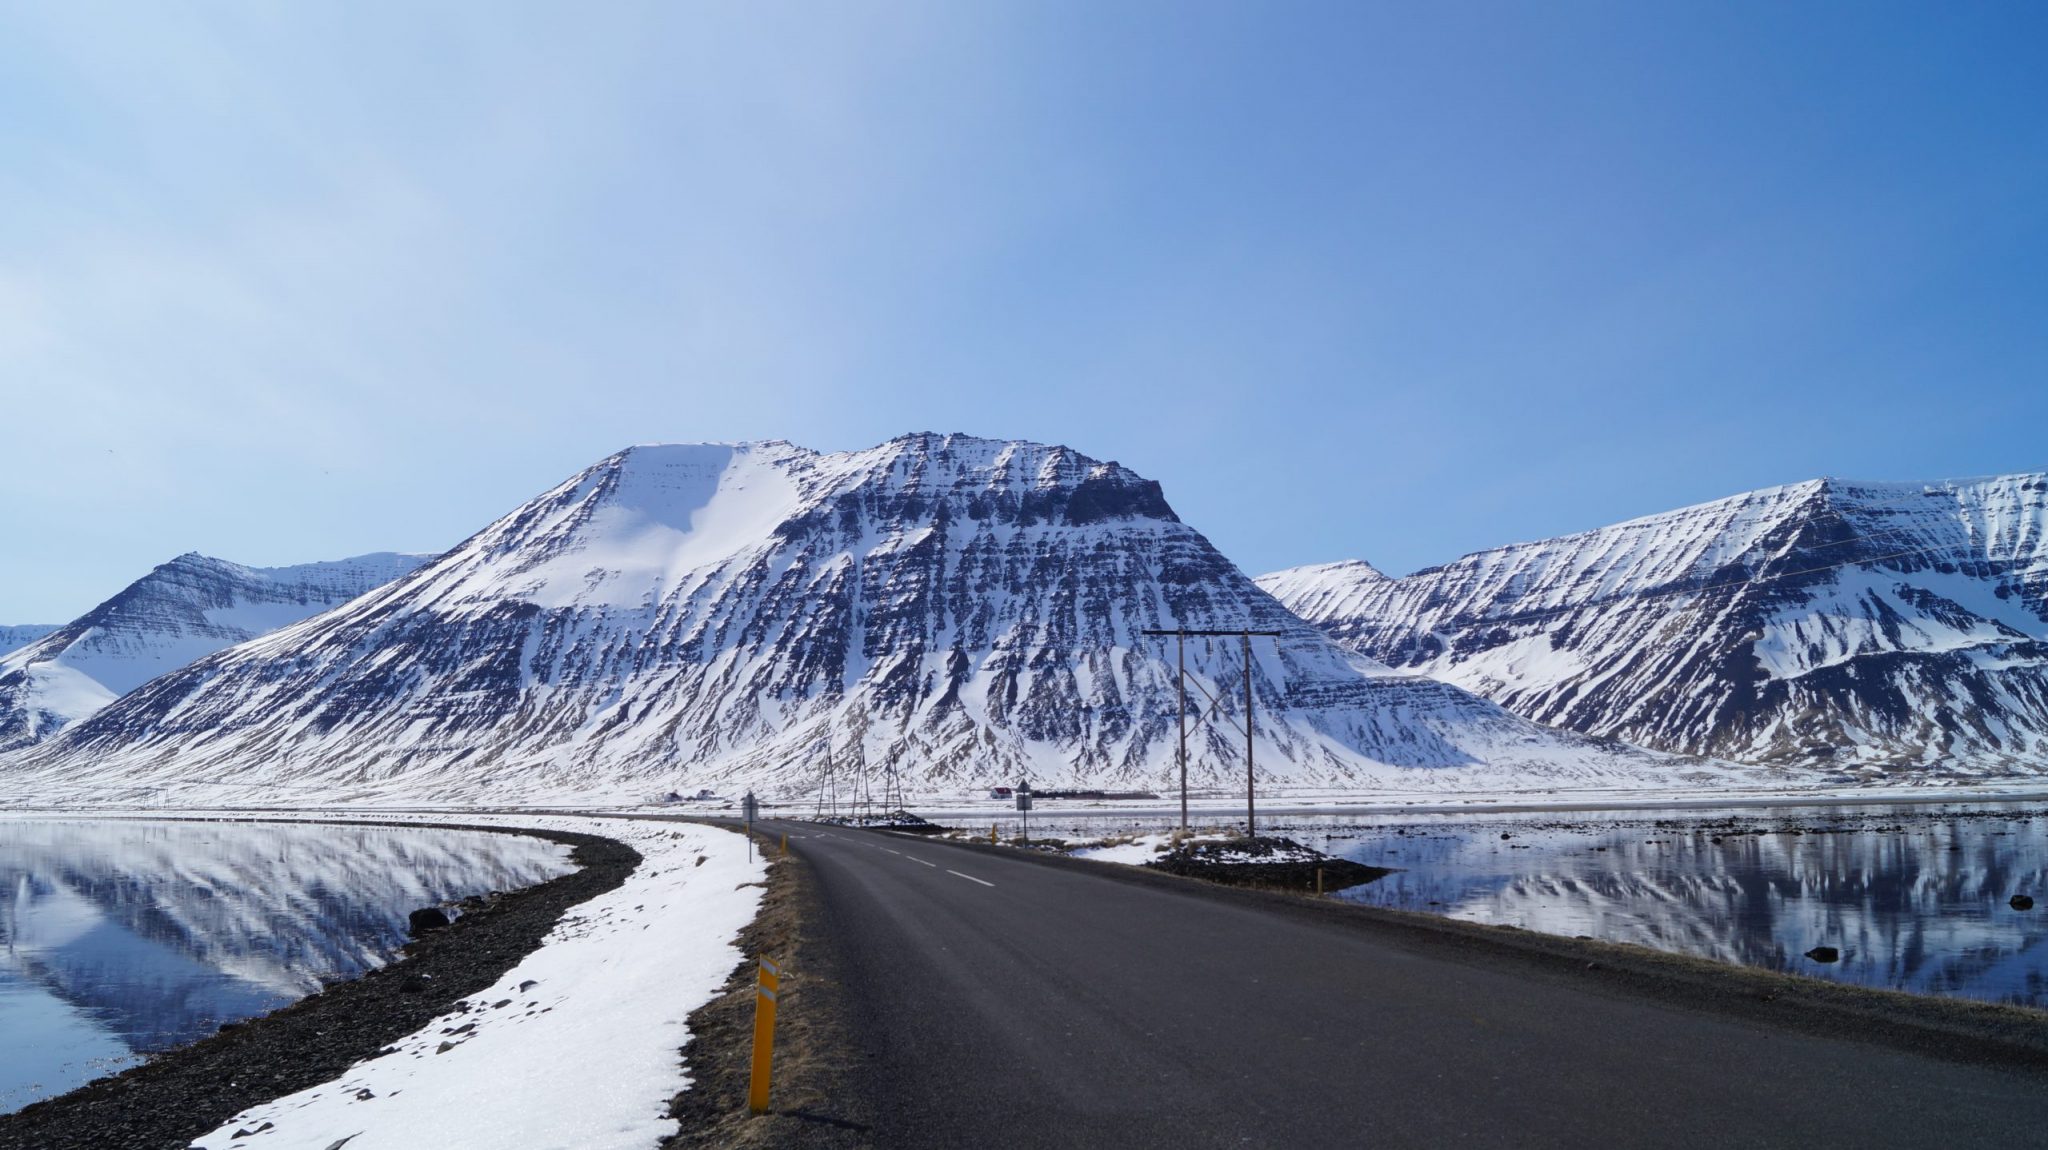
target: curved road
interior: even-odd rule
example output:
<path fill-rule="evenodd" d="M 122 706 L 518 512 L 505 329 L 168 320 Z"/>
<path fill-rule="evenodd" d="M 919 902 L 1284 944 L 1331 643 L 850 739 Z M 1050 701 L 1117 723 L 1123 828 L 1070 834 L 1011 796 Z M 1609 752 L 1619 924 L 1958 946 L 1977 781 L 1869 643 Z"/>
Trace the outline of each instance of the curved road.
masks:
<path fill-rule="evenodd" d="M 779 822 L 816 876 L 861 1055 L 854 1082 L 875 1111 L 875 1144 L 884 1147 L 1039 1147 L 1660 1146 L 2048 1146 L 2040 1108 L 2048 1073 L 1943 1060 L 1880 1045 L 1795 1032 L 1644 997 L 1534 963 L 1451 955 L 1339 917 L 1281 913 L 1259 900 L 1238 898 L 877 832 Z"/>

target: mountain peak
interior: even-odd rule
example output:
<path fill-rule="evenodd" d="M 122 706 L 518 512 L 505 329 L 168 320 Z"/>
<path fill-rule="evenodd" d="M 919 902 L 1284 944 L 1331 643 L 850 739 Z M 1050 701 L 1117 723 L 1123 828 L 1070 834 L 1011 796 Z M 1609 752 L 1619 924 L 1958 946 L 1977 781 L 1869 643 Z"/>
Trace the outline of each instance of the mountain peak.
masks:
<path fill-rule="evenodd" d="M 213 782 L 302 781 L 417 795 L 632 793 L 738 782 L 792 792 L 815 787 L 823 762 L 947 786 L 1022 779 L 1157 786 L 1172 762 L 1179 701 L 1167 648 L 1145 628 L 1248 626 L 1278 633 L 1252 652 L 1259 768 L 1268 778 L 1324 782 L 1388 777 L 1428 787 L 1454 766 L 1492 777 L 1557 770 L 1626 776 L 1658 760 L 1552 734 L 1469 695 L 1344 652 L 1262 592 L 1169 508 L 1157 483 L 1061 446 L 920 432 L 855 452 L 821 453 L 785 444 L 648 445 L 612 455 L 517 509 L 401 582 L 334 613 L 211 657 L 128 696 L 33 755 L 52 771 L 85 762 Z M 1243 741 L 1228 728 L 1247 672 L 1240 644 L 1204 640 L 1187 646 L 1187 669 L 1219 685 L 1217 714 L 1194 738 L 1198 778 L 1242 778 Z"/>

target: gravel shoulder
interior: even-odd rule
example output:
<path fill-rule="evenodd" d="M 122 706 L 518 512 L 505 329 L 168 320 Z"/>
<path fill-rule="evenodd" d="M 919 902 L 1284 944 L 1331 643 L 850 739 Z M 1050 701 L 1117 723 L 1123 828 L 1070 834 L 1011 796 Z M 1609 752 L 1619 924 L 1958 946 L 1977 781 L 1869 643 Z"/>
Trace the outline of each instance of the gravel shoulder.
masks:
<path fill-rule="evenodd" d="M 758 831 L 757 844 L 773 858 L 759 916 L 738 940 L 747 960 L 738 965 L 720 995 L 690 1016 L 691 1044 L 684 1049 L 693 1077 L 691 1088 L 676 1095 L 670 1112 L 683 1126 L 664 1146 L 669 1150 L 770 1147 L 812 1150 L 859 1150 L 874 1145 L 872 1100 L 854 1088 L 859 1068 L 858 1046 L 851 1041 L 847 989 L 811 867 L 798 853 L 777 857 L 774 836 Z M 747 1111 L 757 963 L 766 954 L 782 968 L 769 1113 L 755 1117 Z"/>

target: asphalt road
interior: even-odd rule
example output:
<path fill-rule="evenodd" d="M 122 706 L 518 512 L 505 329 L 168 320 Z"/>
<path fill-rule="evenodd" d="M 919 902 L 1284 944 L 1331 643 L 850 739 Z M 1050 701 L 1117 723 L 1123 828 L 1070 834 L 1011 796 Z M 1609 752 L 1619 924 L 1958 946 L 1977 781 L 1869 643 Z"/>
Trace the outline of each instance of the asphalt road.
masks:
<path fill-rule="evenodd" d="M 1340 919 L 1278 912 L 1264 904 L 875 832 L 778 823 L 815 874 L 859 1049 L 851 1087 L 866 1093 L 880 1147 L 1013 1147 L 1692 1146 L 2048 1146 L 2048 1073 L 1933 1058 L 1885 1045 L 1792 1031 L 1656 999 L 1496 956 L 1466 960 Z"/>

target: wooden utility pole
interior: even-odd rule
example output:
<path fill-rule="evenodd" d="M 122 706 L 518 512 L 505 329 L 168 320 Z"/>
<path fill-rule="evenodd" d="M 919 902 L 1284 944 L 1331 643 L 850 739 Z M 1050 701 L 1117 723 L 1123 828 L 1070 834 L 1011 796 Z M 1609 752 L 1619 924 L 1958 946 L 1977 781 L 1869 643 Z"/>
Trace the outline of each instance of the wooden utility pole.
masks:
<path fill-rule="evenodd" d="M 1242 655 L 1244 668 L 1246 753 L 1247 765 L 1247 839 L 1255 838 L 1255 786 L 1253 770 L 1253 711 L 1254 701 L 1251 658 L 1250 635 L 1248 630 L 1242 634 Z"/>
<path fill-rule="evenodd" d="M 1244 668 L 1247 789 L 1247 836 L 1255 835 L 1255 778 L 1253 766 L 1254 703 L 1250 639 L 1255 636 L 1279 638 L 1281 631 L 1244 629 L 1145 629 L 1141 633 L 1148 636 L 1176 636 L 1178 651 L 1177 661 L 1180 713 L 1180 741 L 1181 827 L 1185 830 L 1188 824 L 1186 725 L 1186 685 L 1190 680 L 1185 669 L 1184 646 L 1186 637 L 1241 637 Z M 1196 686 L 1216 705 L 1219 700 L 1197 681 Z"/>
<path fill-rule="evenodd" d="M 1180 829 L 1185 833 L 1189 828 L 1189 819 L 1187 785 L 1187 741 L 1186 676 L 1184 650 L 1185 632 L 1179 631 L 1177 637 L 1178 736 L 1178 757 L 1180 792 Z"/>

